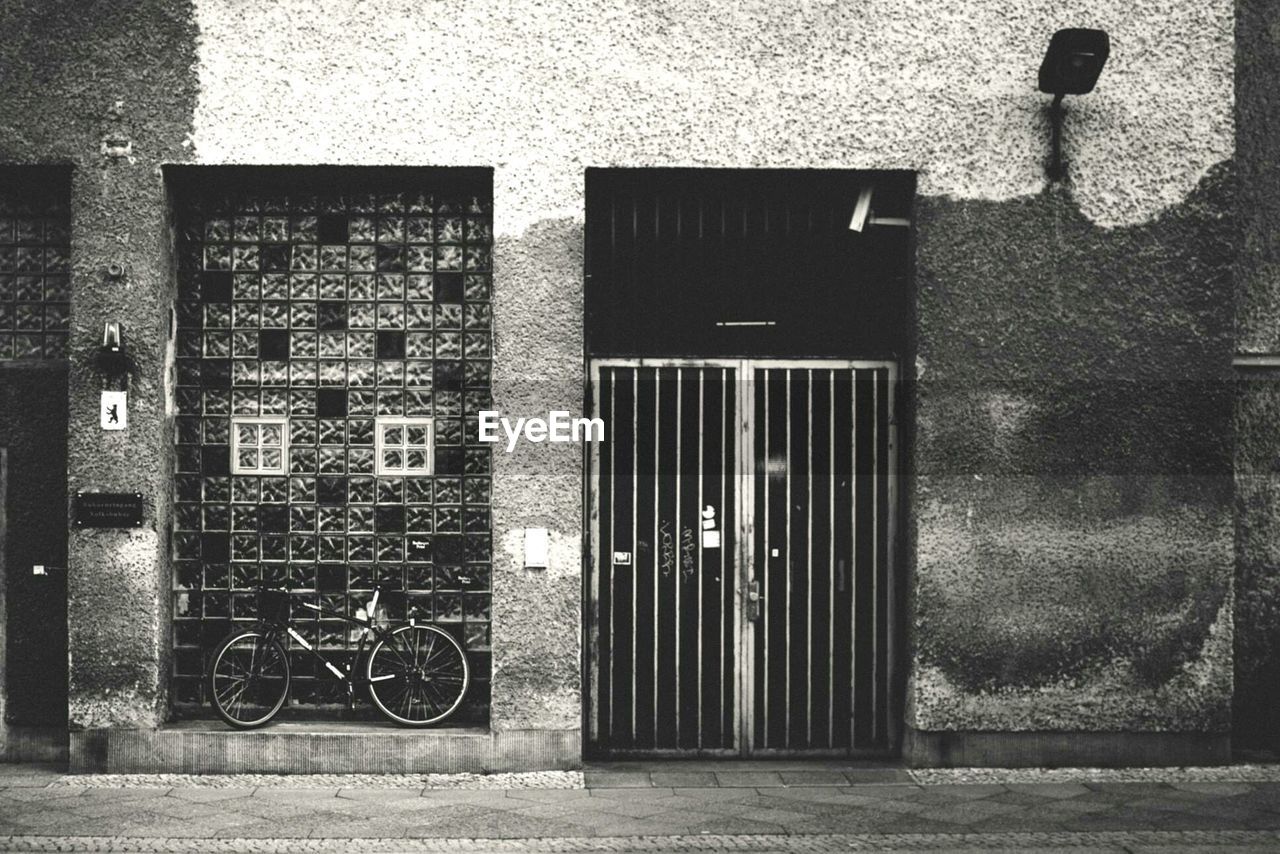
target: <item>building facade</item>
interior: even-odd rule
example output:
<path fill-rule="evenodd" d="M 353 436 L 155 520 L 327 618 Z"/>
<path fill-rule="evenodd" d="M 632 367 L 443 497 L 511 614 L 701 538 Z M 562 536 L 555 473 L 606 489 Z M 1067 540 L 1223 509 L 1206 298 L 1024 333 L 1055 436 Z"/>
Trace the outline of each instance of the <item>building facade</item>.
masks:
<path fill-rule="evenodd" d="M 570 767 L 591 756 L 709 755 L 899 757 L 912 764 L 1182 764 L 1225 761 L 1234 746 L 1267 747 L 1276 701 L 1275 417 L 1277 212 L 1274 85 L 1280 15 L 1263 2 L 1047 2 L 691 4 L 296 2 L 250 5 L 215 0 L 77 4 L 0 5 L 0 310 L 6 752 L 11 758 L 67 752 L 74 770 L 462 770 Z M 335 683 L 299 655 L 285 726 L 234 734 L 212 719 L 203 678 L 209 652 L 232 625 L 251 620 L 257 583 L 285 586 L 295 601 L 355 612 L 381 584 L 387 619 L 431 619 L 465 646 L 474 678 L 462 711 L 443 728 L 395 731 L 347 710 Z M 1067 100 L 1064 181 L 1049 180 L 1050 100 L 1034 84 L 1049 36 L 1063 26 L 1106 29 L 1113 47 L 1096 92 Z M 514 419 L 565 411 L 603 419 L 603 443 L 480 442 L 476 418 L 488 408 Z M 141 525 L 100 529 L 79 524 L 77 493 L 141 494 Z M 311 618 L 298 631 L 338 661 L 354 651 L 344 625 Z M 113 372 L 99 358 L 105 324 L 118 323 L 131 367 Z M 127 428 L 103 430 L 102 391 L 127 390 Z M 862 231 L 849 228 L 860 198 L 871 203 Z"/>

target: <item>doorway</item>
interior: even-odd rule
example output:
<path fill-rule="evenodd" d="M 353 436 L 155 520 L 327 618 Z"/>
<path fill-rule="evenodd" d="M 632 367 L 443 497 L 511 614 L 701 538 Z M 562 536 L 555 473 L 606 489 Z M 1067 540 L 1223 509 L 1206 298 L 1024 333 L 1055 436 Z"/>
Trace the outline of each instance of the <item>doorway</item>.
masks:
<path fill-rule="evenodd" d="M 593 412 L 606 422 L 606 440 L 592 447 L 589 477 L 591 540 L 588 586 L 589 745 L 600 755 L 744 755 L 883 755 L 896 736 L 889 685 L 894 656 L 893 563 L 896 493 L 896 363 L 887 361 L 736 359 L 605 359 L 590 362 Z"/>

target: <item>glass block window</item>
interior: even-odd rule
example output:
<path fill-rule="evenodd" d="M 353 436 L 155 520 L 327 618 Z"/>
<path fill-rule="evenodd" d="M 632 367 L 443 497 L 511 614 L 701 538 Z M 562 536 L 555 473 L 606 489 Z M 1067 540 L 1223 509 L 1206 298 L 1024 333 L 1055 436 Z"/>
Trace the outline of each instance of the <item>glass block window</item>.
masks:
<path fill-rule="evenodd" d="M 433 444 L 433 425 L 431 419 L 384 417 L 377 419 L 375 450 L 378 475 L 398 475 L 409 477 L 430 475 Z"/>
<path fill-rule="evenodd" d="M 236 475 L 246 474 L 287 475 L 286 464 L 288 449 L 288 421 L 284 418 L 268 418 L 236 417 L 231 420 L 231 474 Z"/>
<path fill-rule="evenodd" d="M 64 176 L 55 176 L 46 169 L 0 170 L 0 360 L 62 359 L 66 357 L 70 310 L 70 232 L 69 189 Z"/>
<path fill-rule="evenodd" d="M 353 660 L 356 638 L 345 623 L 320 618 L 301 605 L 313 604 L 354 615 L 381 584 L 387 620 L 428 619 L 455 633 L 469 653 L 475 679 L 458 721 L 487 720 L 492 566 L 490 446 L 478 441 L 478 411 L 490 408 L 492 215 L 489 184 L 409 182 L 365 192 L 291 182 L 292 170 L 269 168 L 270 180 L 246 180 L 244 192 L 226 192 L 227 181 L 175 186 L 178 247 L 176 362 L 176 458 L 173 548 L 174 644 L 172 694 L 179 715 L 211 716 L 201 680 L 206 656 L 232 626 L 255 619 L 253 588 L 262 581 L 291 590 L 295 629 L 339 667 Z M 346 706 L 343 688 L 300 647 L 291 650 L 294 684 L 289 713 L 296 717 L 327 715 Z M 388 469 L 381 451 L 401 450 Z M 357 713 L 378 719 L 372 707 L 360 703 Z M 400 434 L 387 435 L 380 425 L 401 424 Z"/>

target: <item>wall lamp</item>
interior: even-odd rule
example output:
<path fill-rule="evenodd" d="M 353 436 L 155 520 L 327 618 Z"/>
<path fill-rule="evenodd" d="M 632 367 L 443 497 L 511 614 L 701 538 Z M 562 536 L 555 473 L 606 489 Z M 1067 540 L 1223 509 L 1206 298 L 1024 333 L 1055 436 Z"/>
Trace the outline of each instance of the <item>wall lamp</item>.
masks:
<path fill-rule="evenodd" d="M 122 383 L 126 385 L 130 376 L 138 373 L 138 365 L 131 355 L 124 348 L 119 322 L 109 321 L 104 323 L 102 343 L 92 357 L 92 365 L 106 383 Z"/>
<path fill-rule="evenodd" d="M 1109 36 L 1105 31 L 1093 29 L 1070 28 L 1059 30 L 1053 34 L 1046 54 L 1039 70 L 1038 89 L 1054 96 L 1050 111 L 1052 153 L 1048 171 L 1049 180 L 1056 182 L 1066 178 L 1066 165 L 1062 158 L 1061 141 L 1065 109 L 1062 105 L 1065 95 L 1084 95 L 1093 90 L 1109 54 Z"/>

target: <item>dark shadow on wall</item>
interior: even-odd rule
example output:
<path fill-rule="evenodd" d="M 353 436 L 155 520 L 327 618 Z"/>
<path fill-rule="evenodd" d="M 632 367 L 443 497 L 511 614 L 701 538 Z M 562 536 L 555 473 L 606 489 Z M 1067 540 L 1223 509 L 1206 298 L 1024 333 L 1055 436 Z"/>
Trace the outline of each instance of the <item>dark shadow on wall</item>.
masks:
<path fill-rule="evenodd" d="M 969 695 L 1090 679 L 1119 662 L 1125 692 L 1152 692 L 1200 655 L 1229 590 L 1232 435 L 1233 269 L 1236 241 L 1233 170 L 1226 162 L 1212 169 L 1186 199 L 1145 224 L 1107 229 L 1089 222 L 1065 190 L 1006 202 L 921 200 L 918 232 L 919 354 L 916 468 L 921 479 L 919 534 L 921 574 L 915 587 L 916 655 Z"/>

